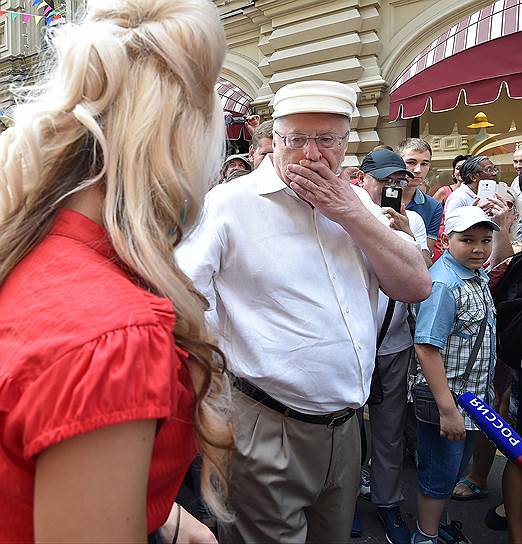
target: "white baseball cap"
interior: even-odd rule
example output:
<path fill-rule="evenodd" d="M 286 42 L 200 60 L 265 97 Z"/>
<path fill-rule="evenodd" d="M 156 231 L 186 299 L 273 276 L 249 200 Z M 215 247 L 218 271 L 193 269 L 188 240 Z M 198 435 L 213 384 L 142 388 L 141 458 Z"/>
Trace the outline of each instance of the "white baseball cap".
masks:
<path fill-rule="evenodd" d="M 274 110 L 272 117 L 276 119 L 287 115 L 301 113 L 331 113 L 351 117 L 355 110 L 357 100 L 357 96 L 353 88 L 348 85 L 338 82 L 317 80 L 292 83 L 281 88 L 275 93 L 273 102 Z"/>
<path fill-rule="evenodd" d="M 490 219 L 483 209 L 477 206 L 462 206 L 445 215 L 445 232 L 448 236 L 452 232 L 462 232 L 479 223 L 487 223 L 494 231 L 499 231 L 500 227 Z"/>

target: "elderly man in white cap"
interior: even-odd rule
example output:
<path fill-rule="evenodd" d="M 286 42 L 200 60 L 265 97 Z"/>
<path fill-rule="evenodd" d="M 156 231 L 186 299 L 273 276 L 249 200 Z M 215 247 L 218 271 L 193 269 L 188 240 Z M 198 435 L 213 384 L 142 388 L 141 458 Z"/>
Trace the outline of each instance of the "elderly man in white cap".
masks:
<path fill-rule="evenodd" d="M 201 223 L 177 253 L 178 262 L 210 302 L 210 320 L 220 338 L 233 378 L 237 416 L 236 442 L 230 486 L 230 505 L 236 515 L 233 527 L 220 534 L 220 542 L 276 543 L 345 542 L 349 539 L 359 481 L 360 461 L 359 427 L 353 411 L 363 405 L 368 395 L 375 357 L 377 292 L 379 285 L 392 298 L 407 302 L 421 301 L 430 294 L 430 280 L 419 249 L 390 229 L 386 218 L 365 191 L 338 178 L 345 151 L 357 95 L 348 85 L 327 81 L 294 82 L 280 89 L 274 97 L 274 149 L 253 173 L 210 190 Z"/>

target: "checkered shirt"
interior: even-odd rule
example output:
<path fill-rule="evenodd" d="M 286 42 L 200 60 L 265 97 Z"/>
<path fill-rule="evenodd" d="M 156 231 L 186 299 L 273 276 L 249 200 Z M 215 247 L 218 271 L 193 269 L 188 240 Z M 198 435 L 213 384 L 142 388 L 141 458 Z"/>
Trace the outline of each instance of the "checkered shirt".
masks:
<path fill-rule="evenodd" d="M 495 320 L 494 306 L 488 285 L 488 277 L 482 270 L 475 272 L 461 265 L 446 251 L 430 270 L 432 278 L 432 293 L 428 299 L 416 306 L 416 321 L 415 344 L 429 344 L 439 348 L 446 372 L 449 388 L 456 394 L 467 391 L 472 392 L 487 403 L 491 403 L 494 398 L 492 380 L 496 357 Z M 479 333 L 481 322 L 486 314 L 487 322 L 483 341 L 471 370 L 467 384 L 463 384 L 463 376 L 473 347 Z M 418 364 L 418 372 L 414 379 L 414 384 L 427 382 Z M 466 430 L 477 430 L 476 426 L 464 412 Z"/>

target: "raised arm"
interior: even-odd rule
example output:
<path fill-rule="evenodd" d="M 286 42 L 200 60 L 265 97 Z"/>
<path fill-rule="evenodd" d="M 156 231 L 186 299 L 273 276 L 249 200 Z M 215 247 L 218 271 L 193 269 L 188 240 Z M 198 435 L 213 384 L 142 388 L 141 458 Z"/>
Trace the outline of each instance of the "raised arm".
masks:
<path fill-rule="evenodd" d="M 358 247 L 364 252 L 380 282 L 381 288 L 390 298 L 405 302 L 417 302 L 423 300 L 429 295 L 431 288 L 431 281 L 421 253 L 415 245 L 404 240 L 376 218 L 362 202 L 352 187 L 334 174 L 328 167 L 321 163 L 304 160 L 299 165 L 289 164 L 286 174 L 292 181 L 290 187 L 300 196 L 322 212 L 325 216 L 341 225 L 350 235 Z"/>

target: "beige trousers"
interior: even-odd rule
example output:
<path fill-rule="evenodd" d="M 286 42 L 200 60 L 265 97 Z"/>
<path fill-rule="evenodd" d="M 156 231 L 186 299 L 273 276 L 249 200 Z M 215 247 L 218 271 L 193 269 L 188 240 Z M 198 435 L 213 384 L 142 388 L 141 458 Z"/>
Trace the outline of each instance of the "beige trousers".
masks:
<path fill-rule="evenodd" d="M 345 543 L 349 540 L 359 483 L 360 467 L 360 433 L 356 415 L 341 426 L 331 428 L 321 425 L 306 423 L 289 418 L 258 403 L 241 393 L 236 391 L 235 405 L 238 414 L 236 430 L 236 451 L 233 461 L 228 503 L 236 516 L 233 526 L 220 527 L 219 544 L 235 543 L 258 544 L 280 543 L 305 544 L 324 544 Z"/>

